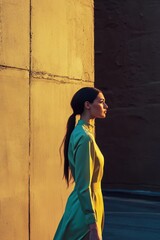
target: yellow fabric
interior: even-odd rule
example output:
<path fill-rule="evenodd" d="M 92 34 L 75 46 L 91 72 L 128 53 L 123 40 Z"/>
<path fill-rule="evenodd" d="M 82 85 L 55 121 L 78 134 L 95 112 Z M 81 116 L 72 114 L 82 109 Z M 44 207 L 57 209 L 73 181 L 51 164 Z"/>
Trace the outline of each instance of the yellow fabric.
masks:
<path fill-rule="evenodd" d="M 104 158 L 96 143 L 93 135 L 90 130 L 90 126 L 82 120 L 79 121 L 72 133 L 70 139 L 68 154 L 70 167 L 75 183 L 75 187 L 73 191 L 70 195 L 67 202 L 66 206 L 65 211 L 57 229 L 56 233 L 53 239 L 56 240 L 81 240 L 89 231 L 89 224 L 96 222 L 98 227 L 99 233 L 101 237 L 102 235 L 104 216 L 104 211 L 103 198 L 101 190 L 101 181 L 103 174 Z"/>

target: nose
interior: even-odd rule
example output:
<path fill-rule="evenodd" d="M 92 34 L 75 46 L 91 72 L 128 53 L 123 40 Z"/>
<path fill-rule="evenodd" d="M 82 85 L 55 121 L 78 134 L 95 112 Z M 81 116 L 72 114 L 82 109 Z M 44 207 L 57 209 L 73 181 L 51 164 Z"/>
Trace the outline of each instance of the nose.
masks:
<path fill-rule="evenodd" d="M 107 109 L 108 109 L 108 105 L 105 103 L 104 104 L 104 108 Z"/>

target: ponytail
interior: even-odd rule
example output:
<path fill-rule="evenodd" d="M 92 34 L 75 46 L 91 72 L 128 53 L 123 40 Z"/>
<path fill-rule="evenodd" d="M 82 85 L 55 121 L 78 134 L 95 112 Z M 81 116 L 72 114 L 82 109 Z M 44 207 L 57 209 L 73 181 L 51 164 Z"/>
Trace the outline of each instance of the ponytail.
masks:
<path fill-rule="evenodd" d="M 66 181 L 68 186 L 72 176 L 71 173 L 69 166 L 68 151 L 69 143 L 71 134 L 75 126 L 76 119 L 76 115 L 80 115 L 83 114 L 85 101 L 87 101 L 91 103 L 96 99 L 97 95 L 101 92 L 99 89 L 91 87 L 84 87 L 77 91 L 72 98 L 71 102 L 70 104 L 73 111 L 73 113 L 69 118 L 67 123 L 67 127 L 66 134 L 62 143 L 60 147 L 60 157 L 61 155 L 61 148 L 63 144 L 64 165 L 64 173 L 63 177 L 64 177 Z"/>
<path fill-rule="evenodd" d="M 69 118 L 67 124 L 67 129 L 66 134 L 64 140 L 64 177 L 66 181 L 68 186 L 69 186 L 70 176 L 69 164 L 68 153 L 69 142 L 71 134 L 75 126 L 75 114 L 73 113 Z"/>

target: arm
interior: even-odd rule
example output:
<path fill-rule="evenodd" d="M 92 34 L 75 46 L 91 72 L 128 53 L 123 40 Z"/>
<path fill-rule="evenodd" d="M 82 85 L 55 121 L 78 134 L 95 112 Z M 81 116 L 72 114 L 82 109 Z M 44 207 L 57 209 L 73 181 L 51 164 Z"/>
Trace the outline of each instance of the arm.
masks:
<path fill-rule="evenodd" d="M 75 155 L 75 181 L 77 192 L 82 210 L 83 211 L 85 216 L 86 222 L 88 225 L 92 224 L 96 222 L 96 217 L 95 213 L 91 194 L 91 190 L 90 186 L 93 173 L 94 165 L 94 156 L 93 145 L 92 141 L 88 135 L 83 135 L 80 139 L 78 143 Z"/>

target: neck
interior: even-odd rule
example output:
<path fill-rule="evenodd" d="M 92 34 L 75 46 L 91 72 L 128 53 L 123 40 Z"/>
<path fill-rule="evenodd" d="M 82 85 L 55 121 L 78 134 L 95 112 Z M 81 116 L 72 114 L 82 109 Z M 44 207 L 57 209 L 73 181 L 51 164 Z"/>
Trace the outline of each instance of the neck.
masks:
<path fill-rule="evenodd" d="M 94 125 L 94 119 L 92 119 L 88 116 L 84 115 L 81 115 L 80 119 L 83 120 L 89 124 Z"/>

